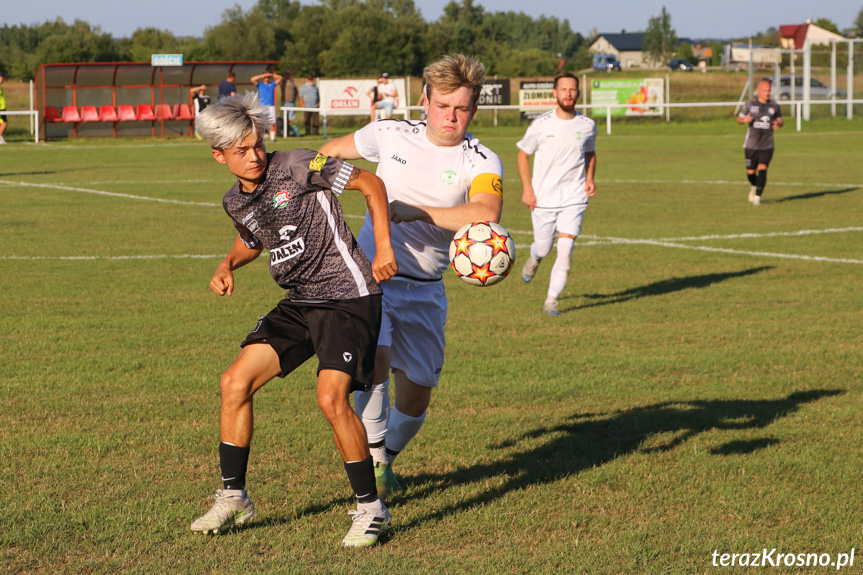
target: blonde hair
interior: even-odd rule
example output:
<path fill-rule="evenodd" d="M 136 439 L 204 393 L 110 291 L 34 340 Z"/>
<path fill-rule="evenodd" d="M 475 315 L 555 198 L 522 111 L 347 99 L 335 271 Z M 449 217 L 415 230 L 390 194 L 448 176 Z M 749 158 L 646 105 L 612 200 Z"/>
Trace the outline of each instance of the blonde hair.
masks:
<path fill-rule="evenodd" d="M 426 97 L 430 98 L 432 91 L 437 91 L 443 94 L 449 94 L 463 87 L 471 89 L 471 106 L 475 106 L 479 98 L 485 78 L 485 68 L 478 58 L 461 54 L 452 54 L 444 57 L 426 67 L 423 73 L 423 79 L 425 83 Z"/>
<path fill-rule="evenodd" d="M 209 106 L 199 113 L 195 120 L 195 127 L 197 132 L 213 149 L 224 150 L 243 140 L 250 134 L 265 134 L 269 128 L 269 121 L 266 110 L 259 103 L 257 94 L 250 92 L 245 94 L 224 98 Z"/>

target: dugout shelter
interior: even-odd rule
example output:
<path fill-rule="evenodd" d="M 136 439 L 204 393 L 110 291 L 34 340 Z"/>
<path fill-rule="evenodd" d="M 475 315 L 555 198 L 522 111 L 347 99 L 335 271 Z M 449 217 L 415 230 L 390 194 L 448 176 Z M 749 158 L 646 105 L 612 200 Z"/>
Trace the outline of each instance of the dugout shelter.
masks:
<path fill-rule="evenodd" d="M 190 88 L 205 84 L 212 103 L 217 100 L 217 85 L 233 70 L 238 94 L 256 90 L 249 78 L 265 71 L 277 71 L 278 61 L 229 61 L 225 62 L 186 62 L 178 66 L 156 66 L 143 62 L 44 64 L 39 66 L 36 77 L 36 105 L 41 117 L 40 128 L 44 138 L 144 136 L 158 137 L 173 136 L 194 136 L 194 110 Z"/>

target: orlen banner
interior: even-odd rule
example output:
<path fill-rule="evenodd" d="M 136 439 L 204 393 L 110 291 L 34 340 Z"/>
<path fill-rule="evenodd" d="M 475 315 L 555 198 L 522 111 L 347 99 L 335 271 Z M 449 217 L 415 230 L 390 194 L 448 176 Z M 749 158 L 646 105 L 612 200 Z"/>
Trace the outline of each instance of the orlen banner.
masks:
<path fill-rule="evenodd" d="M 609 79 L 593 80 L 591 84 L 591 114 L 597 116 L 605 116 L 608 110 L 605 106 L 612 105 L 625 105 L 625 107 L 611 108 L 610 112 L 612 116 L 655 116 L 662 115 L 662 108 L 650 105 L 664 102 L 664 80 L 660 78 L 649 78 L 645 79 Z"/>
<path fill-rule="evenodd" d="M 371 99 L 366 93 L 377 85 L 377 78 L 371 79 L 321 79 L 318 83 L 321 100 L 320 107 L 327 110 L 327 115 L 366 115 L 370 114 Z M 389 83 L 394 84 L 398 91 L 395 113 L 403 116 L 406 112 L 406 106 L 410 105 L 406 96 L 406 86 L 404 78 L 389 78 Z"/>
<path fill-rule="evenodd" d="M 553 86 L 553 81 L 520 81 L 519 100 L 519 104 L 521 112 L 521 118 L 524 120 L 528 119 L 532 120 L 549 109 L 554 107 L 558 104 L 552 94 Z"/>

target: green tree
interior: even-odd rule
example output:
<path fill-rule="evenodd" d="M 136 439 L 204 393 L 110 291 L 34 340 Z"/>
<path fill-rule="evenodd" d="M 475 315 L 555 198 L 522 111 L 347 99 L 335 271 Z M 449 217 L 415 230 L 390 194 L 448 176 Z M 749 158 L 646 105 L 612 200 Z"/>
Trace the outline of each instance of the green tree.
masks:
<path fill-rule="evenodd" d="M 814 25 L 818 26 L 833 33 L 840 34 L 839 28 L 835 23 L 830 20 L 826 18 L 819 18 L 814 21 Z"/>
<path fill-rule="evenodd" d="M 320 56 L 332 45 L 337 28 L 333 27 L 335 20 L 335 11 L 325 6 L 303 6 L 289 28 L 290 38 L 282 48 L 282 64 L 303 75 L 307 74 L 320 75 L 324 71 Z M 374 30 L 366 30 L 367 34 L 375 34 Z"/>
<path fill-rule="evenodd" d="M 424 54 L 422 41 L 426 26 L 412 0 L 373 0 L 365 3 L 356 3 L 335 12 L 336 29 L 342 30 L 329 47 L 320 54 L 320 61 L 324 74 L 336 76 L 376 75 L 382 71 L 403 74 L 418 74 L 422 71 Z"/>
<path fill-rule="evenodd" d="M 221 22 L 215 26 L 207 28 L 204 35 L 204 55 L 211 60 L 269 60 L 278 59 L 279 54 L 274 27 L 269 24 L 266 13 L 258 6 L 252 7 L 246 14 L 238 4 L 223 11 Z"/>
<path fill-rule="evenodd" d="M 178 53 L 183 52 L 180 48 L 181 44 L 175 36 L 169 30 L 161 30 L 151 28 L 137 28 L 130 38 L 124 38 L 117 41 L 118 50 L 123 56 L 123 60 L 141 62 L 150 61 L 152 54 Z"/>
<path fill-rule="evenodd" d="M 660 66 L 668 62 L 673 56 L 676 51 L 678 40 L 676 32 L 671 25 L 671 16 L 663 5 L 660 15 L 650 18 L 644 35 L 642 48 L 647 57 L 647 60 L 655 66 Z"/>
<path fill-rule="evenodd" d="M 686 60 L 693 64 L 697 64 L 697 60 L 694 56 L 692 48 L 688 43 L 681 43 L 676 53 L 676 57 Z"/>
<path fill-rule="evenodd" d="M 855 36 L 859 38 L 863 37 L 863 8 L 862 6 L 856 17 L 853 25 L 853 29 Z"/>

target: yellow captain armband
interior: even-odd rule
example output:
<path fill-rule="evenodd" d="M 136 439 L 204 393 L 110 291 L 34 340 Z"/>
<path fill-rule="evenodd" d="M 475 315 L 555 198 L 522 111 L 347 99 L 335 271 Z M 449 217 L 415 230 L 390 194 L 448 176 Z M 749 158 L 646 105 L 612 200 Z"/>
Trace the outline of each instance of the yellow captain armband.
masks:
<path fill-rule="evenodd" d="M 502 199 L 502 181 L 501 176 L 491 173 L 484 173 L 475 177 L 472 182 L 469 192 L 469 199 L 478 193 L 488 193 L 493 194 Z"/>
<path fill-rule="evenodd" d="M 310 162 L 309 167 L 312 170 L 317 171 L 321 171 L 327 161 L 328 157 L 318 153 L 314 159 Z"/>

